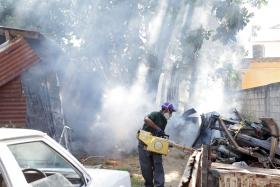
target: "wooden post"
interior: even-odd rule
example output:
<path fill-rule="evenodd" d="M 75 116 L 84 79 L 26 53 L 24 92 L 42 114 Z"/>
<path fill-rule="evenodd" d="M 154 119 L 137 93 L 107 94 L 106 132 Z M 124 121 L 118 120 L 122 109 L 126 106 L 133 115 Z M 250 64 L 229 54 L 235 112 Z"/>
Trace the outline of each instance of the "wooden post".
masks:
<path fill-rule="evenodd" d="M 10 40 L 10 36 L 9 31 L 5 30 L 5 35 L 6 41 L 9 41 Z"/>
<path fill-rule="evenodd" d="M 201 187 L 208 187 L 208 171 L 209 163 L 208 165 L 209 161 L 209 146 L 207 145 L 202 145 L 202 150 L 201 167 L 201 175 L 200 179 L 201 181 Z"/>

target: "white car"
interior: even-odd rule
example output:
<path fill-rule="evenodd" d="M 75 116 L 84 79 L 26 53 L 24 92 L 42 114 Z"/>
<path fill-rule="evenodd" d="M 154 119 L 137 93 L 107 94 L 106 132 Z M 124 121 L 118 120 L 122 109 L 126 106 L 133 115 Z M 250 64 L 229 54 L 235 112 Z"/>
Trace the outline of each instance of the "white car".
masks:
<path fill-rule="evenodd" d="M 0 187 L 131 187 L 130 177 L 128 171 L 123 171 L 100 169 L 93 169 L 85 168 L 78 160 L 59 144 L 46 134 L 40 131 L 24 129 L 16 129 L 0 128 Z"/>

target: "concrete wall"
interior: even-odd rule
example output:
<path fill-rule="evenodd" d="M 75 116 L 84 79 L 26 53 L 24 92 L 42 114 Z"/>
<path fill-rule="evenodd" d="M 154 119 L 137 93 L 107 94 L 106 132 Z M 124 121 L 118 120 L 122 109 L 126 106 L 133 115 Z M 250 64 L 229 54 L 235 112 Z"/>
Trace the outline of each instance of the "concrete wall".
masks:
<path fill-rule="evenodd" d="M 269 85 L 250 89 L 244 90 L 243 89 L 241 98 L 242 102 L 242 111 L 245 115 L 250 116 L 255 120 L 261 117 L 270 117 L 274 118 L 274 119 L 279 126 L 280 126 L 280 83 L 275 83 Z"/>

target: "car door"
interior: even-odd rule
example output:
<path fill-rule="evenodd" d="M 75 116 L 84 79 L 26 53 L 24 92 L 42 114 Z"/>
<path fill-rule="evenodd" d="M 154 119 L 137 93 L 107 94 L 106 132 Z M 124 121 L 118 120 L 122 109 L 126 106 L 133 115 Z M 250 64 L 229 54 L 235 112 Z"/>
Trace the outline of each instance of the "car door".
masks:
<path fill-rule="evenodd" d="M 6 142 L 7 151 L 11 156 L 16 164 L 18 169 L 21 176 L 24 176 L 25 183 L 29 184 L 29 186 L 34 186 L 38 187 L 43 186 L 47 184 L 53 187 L 62 187 L 66 186 L 81 187 L 86 185 L 87 181 L 85 179 L 83 172 L 81 172 L 79 168 L 75 166 L 75 164 L 69 160 L 68 156 L 60 153 L 54 148 L 57 144 L 52 147 L 46 139 L 42 138 L 28 138 L 30 139 L 18 140 L 13 140 Z M 13 187 L 17 187 L 17 185 L 13 185 Z"/>
<path fill-rule="evenodd" d="M 1 143 L 0 144 L 0 170 L 1 174 L 0 181 L 1 187 L 30 187 L 27 183 L 23 175 L 21 170 L 12 154 L 5 144 Z"/>

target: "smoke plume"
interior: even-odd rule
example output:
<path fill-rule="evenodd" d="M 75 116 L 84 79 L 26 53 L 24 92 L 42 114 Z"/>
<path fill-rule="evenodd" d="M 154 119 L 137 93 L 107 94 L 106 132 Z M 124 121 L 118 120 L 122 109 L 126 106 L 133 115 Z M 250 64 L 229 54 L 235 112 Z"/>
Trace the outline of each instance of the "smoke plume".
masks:
<path fill-rule="evenodd" d="M 153 110 L 158 110 L 161 102 L 171 100 L 178 108 L 178 114 L 174 116 L 167 129 L 177 141 L 187 144 L 193 140 L 187 138 L 190 134 L 194 134 L 198 127 L 191 124 L 184 124 L 180 117 L 183 111 L 191 107 L 197 108 L 198 112 L 219 111 L 230 108 L 226 102 L 228 93 L 225 89 L 224 78 L 229 74 L 223 68 L 229 64 L 234 71 L 239 68 L 238 63 L 242 57 L 242 52 L 235 42 L 226 45 L 219 41 L 203 39 L 199 50 L 195 52 L 197 67 L 195 84 L 189 80 L 193 69 L 192 59 L 188 56 L 194 53 L 195 46 L 189 43 L 189 33 L 202 27 L 208 30 L 217 28 L 218 22 L 212 11 L 214 1 L 198 1 L 196 6 L 190 2 L 171 0 L 145 1 L 113 0 L 81 0 L 63 1 L 49 0 L 44 2 L 37 0 L 18 0 L 14 2 L 1 4 L 10 8 L 2 24 L 39 31 L 58 43 L 67 57 L 59 59 L 55 71 L 59 72 L 61 83 L 61 91 L 64 114 L 68 125 L 73 129 L 73 135 L 72 150 L 92 154 L 110 155 L 115 152 L 128 153 L 136 149 L 137 142 L 135 136 L 137 131 L 143 124 L 144 116 Z M 175 133 L 178 126 L 184 126 L 179 135 Z M 188 96 L 190 92 L 195 93 L 191 100 Z M 222 76 L 218 76 L 220 70 Z"/>

